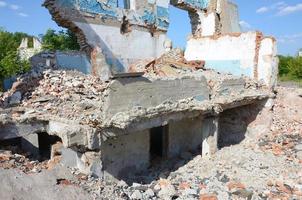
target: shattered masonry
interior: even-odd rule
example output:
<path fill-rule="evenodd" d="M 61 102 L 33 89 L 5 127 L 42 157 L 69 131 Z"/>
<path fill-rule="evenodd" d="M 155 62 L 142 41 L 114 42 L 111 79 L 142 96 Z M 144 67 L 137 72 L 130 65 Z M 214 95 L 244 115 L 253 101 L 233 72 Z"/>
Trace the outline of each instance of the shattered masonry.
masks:
<path fill-rule="evenodd" d="M 101 1 L 93 0 L 86 1 L 82 0 L 78 1 L 66 0 L 49 0 L 44 4 L 49 10 L 58 24 L 74 31 L 77 35 L 83 50 L 87 51 L 93 69 L 93 73 L 101 76 L 105 80 L 114 73 L 125 72 L 129 70 L 130 66 L 141 60 L 159 57 L 164 51 L 164 44 L 168 39 L 166 34 L 169 24 L 169 0 L 151 1 L 141 1 L 137 0 L 125 1 L 127 9 L 118 8 L 116 0 Z M 179 8 L 187 10 L 190 16 L 192 25 L 192 31 L 195 36 L 204 36 L 213 35 L 217 33 L 240 32 L 237 7 L 225 0 L 215 1 L 204 0 L 194 1 L 174 1 L 170 2 Z M 141 41 L 145 41 L 143 47 Z M 223 10 L 221 8 L 231 8 Z"/>
<path fill-rule="evenodd" d="M 273 105 L 273 92 L 276 81 L 278 65 L 276 43 L 273 38 L 264 36 L 259 32 L 240 33 L 237 5 L 225 0 L 159 0 L 155 1 L 139 0 L 125 1 L 125 8 L 119 8 L 117 0 L 46 0 L 44 4 L 58 24 L 71 30 L 76 34 L 82 50 L 81 52 L 42 52 L 31 58 L 33 69 L 28 73 L 19 77 L 10 90 L 0 97 L 0 140 L 5 140 L 22 137 L 23 144 L 31 143 L 23 147 L 32 152 L 40 147 L 39 140 L 53 141 L 61 141 L 63 146 L 54 148 L 52 155 L 62 154 L 61 163 L 69 167 L 76 167 L 84 173 L 106 178 L 125 179 L 129 174 L 141 172 L 148 168 L 156 156 L 164 159 L 176 157 L 183 152 L 189 151 L 209 156 L 215 153 L 218 149 L 228 145 L 239 143 L 247 137 L 262 133 L 269 129 L 272 120 L 271 109 Z M 189 39 L 185 52 L 173 48 L 171 42 L 166 35 L 169 24 L 169 12 L 168 8 L 170 3 L 178 8 L 187 10 L 191 19 L 192 35 Z"/>

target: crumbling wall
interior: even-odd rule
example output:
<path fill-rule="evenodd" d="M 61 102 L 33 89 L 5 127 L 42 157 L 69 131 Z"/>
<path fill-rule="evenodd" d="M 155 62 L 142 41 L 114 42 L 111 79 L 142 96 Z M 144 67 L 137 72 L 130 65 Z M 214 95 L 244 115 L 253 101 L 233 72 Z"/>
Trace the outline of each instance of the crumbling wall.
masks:
<path fill-rule="evenodd" d="M 18 55 L 21 60 L 27 60 L 29 59 L 36 54 L 40 52 L 41 52 L 42 48 L 42 44 L 41 43 L 38 39 L 34 37 L 32 38 L 33 42 L 33 46 L 31 48 L 29 45 L 29 40 L 30 38 L 25 37 L 27 38 L 23 38 L 20 45 L 18 49 Z"/>
<path fill-rule="evenodd" d="M 270 37 L 264 37 L 260 32 L 246 32 L 248 33 L 227 34 L 216 37 L 215 36 L 209 37 L 193 37 L 189 39 L 185 53 L 185 58 L 188 60 L 205 60 L 205 67 L 224 73 L 227 73 L 239 76 L 244 75 L 262 82 L 267 86 L 271 88 L 275 86 L 277 76 L 276 71 L 278 62 L 275 39 Z"/>
<path fill-rule="evenodd" d="M 117 0 L 103 1 L 99 1 L 95 0 L 87 1 L 82 0 L 78 1 L 66 0 L 46 0 L 44 4 L 49 10 L 58 24 L 67 28 L 75 32 L 82 49 L 86 51 L 90 59 L 93 74 L 100 76 L 106 81 L 112 74 L 124 72 L 128 72 L 128 66 L 143 59 L 147 59 L 159 57 L 164 51 L 164 43 L 166 39 L 166 33 L 168 25 L 168 9 L 169 1 L 165 0 L 154 2 L 130 1 L 130 9 L 118 8 Z"/>
<path fill-rule="evenodd" d="M 202 128 L 203 124 L 203 116 L 198 116 L 200 117 L 184 119 L 180 121 L 172 122 L 169 125 L 169 138 L 168 145 L 169 143 L 168 152 L 168 157 L 172 157 L 179 156 L 182 152 L 186 152 L 190 151 L 195 152 L 201 147 L 203 136 L 203 132 Z"/>
<path fill-rule="evenodd" d="M 157 58 L 164 53 L 166 41 L 168 41 L 166 34 L 169 24 L 169 2 L 168 0 L 154 1 L 140 1 L 136 0 L 124 1 L 125 7 L 119 9 L 117 0 L 101 1 L 93 0 L 87 1 L 81 0 L 77 1 L 67 0 L 46 0 L 44 4 L 48 9 L 57 23 L 75 32 L 82 49 L 85 50 L 90 60 L 92 68 L 92 73 L 99 76 L 105 81 L 111 76 L 118 73 L 130 72 L 130 67 L 144 60 L 153 59 Z M 205 36 L 218 35 L 222 33 L 239 32 L 239 23 L 237 6 L 227 0 L 172 0 L 170 3 L 179 8 L 187 10 L 191 19 L 192 33 L 195 36 Z"/>
<path fill-rule="evenodd" d="M 145 170 L 149 167 L 150 163 L 150 155 L 149 151 L 150 147 L 150 137 L 149 130 L 145 130 L 143 131 L 129 134 L 106 140 L 102 145 L 101 151 L 102 157 L 102 165 L 105 177 L 125 178 L 129 175 L 134 174 L 143 170 Z"/>
<path fill-rule="evenodd" d="M 233 3 L 226 0 L 172 0 L 171 3 L 175 6 L 188 11 L 191 20 L 192 32 L 193 36 L 206 36 L 217 35 L 227 33 L 233 33 L 240 32 L 239 19 L 237 6 Z"/>

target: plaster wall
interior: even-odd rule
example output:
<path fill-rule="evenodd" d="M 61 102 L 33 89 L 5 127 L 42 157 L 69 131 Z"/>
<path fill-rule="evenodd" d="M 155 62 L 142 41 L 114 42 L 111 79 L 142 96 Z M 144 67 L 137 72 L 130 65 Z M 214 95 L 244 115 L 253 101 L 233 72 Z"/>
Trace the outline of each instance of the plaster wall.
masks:
<path fill-rule="evenodd" d="M 264 38 L 261 42 L 261 46 L 259 51 L 258 68 L 258 80 L 263 82 L 267 85 L 274 87 L 277 83 L 278 65 L 279 61 L 277 55 L 277 48 L 276 41 L 272 38 Z"/>
<path fill-rule="evenodd" d="M 169 125 L 169 138 L 168 145 L 169 143 L 168 150 L 168 157 L 174 157 L 178 156 L 183 152 L 191 151 L 195 152 L 197 151 L 199 147 L 201 147 L 203 136 L 202 131 L 203 119 L 201 115 L 200 117 L 194 118 L 185 119 L 180 121 L 172 122 Z"/>
<path fill-rule="evenodd" d="M 196 31 L 193 30 L 194 35 L 199 34 L 203 36 L 210 36 L 215 34 L 216 30 L 216 14 L 214 13 L 213 12 L 208 14 L 202 11 L 198 11 L 197 14 L 199 19 L 198 20 L 199 22 L 197 26 L 198 27 Z M 194 26 L 193 24 L 192 26 Z"/>
<path fill-rule="evenodd" d="M 60 68 L 70 70 L 76 70 L 81 72 L 85 74 L 91 74 L 92 72 L 92 68 L 89 60 L 86 54 L 79 52 L 57 52 L 55 53 L 55 57 L 56 65 Z"/>
<path fill-rule="evenodd" d="M 206 67 L 213 69 L 219 72 L 228 73 L 235 75 L 245 75 L 251 77 L 253 77 L 254 68 L 255 64 L 256 48 L 256 40 L 257 32 L 249 32 L 244 34 L 232 35 L 224 35 L 220 37 L 216 38 L 212 37 L 207 37 L 193 38 L 189 39 L 185 53 L 185 58 L 190 61 L 193 60 L 206 60 Z"/>
<path fill-rule="evenodd" d="M 84 33 L 88 43 L 92 46 L 99 46 L 106 59 L 106 62 L 111 68 L 112 73 L 128 72 L 128 66 L 140 60 L 147 59 L 153 59 L 158 57 L 165 51 L 164 43 L 167 39 L 166 35 L 161 33 L 152 36 L 149 32 L 137 30 L 133 30 L 126 34 L 121 34 L 120 27 L 111 26 L 96 24 L 90 24 L 86 23 L 76 22 L 76 25 L 82 29 Z"/>
<path fill-rule="evenodd" d="M 110 178 L 112 177 L 117 178 L 126 178 L 130 173 L 133 174 L 140 171 L 148 168 L 150 163 L 149 161 L 150 137 L 149 130 L 139 132 L 126 135 L 120 136 L 116 138 L 107 140 L 103 143 L 101 147 L 102 161 L 104 176 Z"/>
<path fill-rule="evenodd" d="M 241 31 L 239 23 L 239 16 L 238 9 L 237 5 L 227 0 L 219 0 L 218 3 L 221 11 L 217 10 L 218 11 L 216 12 L 220 14 L 221 24 L 221 32 L 222 34 L 231 33 L 237 33 L 241 32 Z"/>

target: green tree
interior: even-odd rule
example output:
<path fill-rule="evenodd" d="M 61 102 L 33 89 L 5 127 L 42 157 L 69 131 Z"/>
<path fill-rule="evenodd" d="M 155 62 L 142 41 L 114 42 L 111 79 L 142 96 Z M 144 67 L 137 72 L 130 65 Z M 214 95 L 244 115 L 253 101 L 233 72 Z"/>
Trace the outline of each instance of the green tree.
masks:
<path fill-rule="evenodd" d="M 66 31 L 62 30 L 58 32 L 54 31 L 56 30 L 48 29 L 45 35 L 42 36 L 42 45 L 44 50 L 79 50 L 80 48 L 79 43 L 78 45 L 77 40 L 75 34 L 68 30 Z"/>
<path fill-rule="evenodd" d="M 289 73 L 288 62 L 293 59 L 293 57 L 287 56 L 279 56 L 279 76 L 283 76 L 288 74 Z"/>
<path fill-rule="evenodd" d="M 289 60 L 288 64 L 289 74 L 292 78 L 297 80 L 297 79 L 301 80 L 302 78 L 302 57 L 298 57 L 294 58 L 290 60 Z"/>
<path fill-rule="evenodd" d="M 6 78 L 13 76 L 19 73 L 23 73 L 29 69 L 29 65 L 28 61 L 22 61 L 18 58 L 17 54 L 17 50 L 21 42 L 22 38 L 27 37 L 29 37 L 29 35 L 20 32 L 12 33 L 6 31 L 2 28 L 1 30 L 0 28 L 0 82 L 1 82 Z"/>

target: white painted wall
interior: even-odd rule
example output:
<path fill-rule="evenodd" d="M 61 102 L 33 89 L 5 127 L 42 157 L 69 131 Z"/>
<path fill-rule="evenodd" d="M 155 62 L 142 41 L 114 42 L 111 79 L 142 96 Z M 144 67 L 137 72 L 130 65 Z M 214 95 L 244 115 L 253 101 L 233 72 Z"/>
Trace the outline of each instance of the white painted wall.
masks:
<path fill-rule="evenodd" d="M 248 32 L 246 33 L 242 33 L 238 35 L 223 35 L 217 38 L 213 37 L 202 37 L 189 39 L 185 53 L 185 58 L 188 60 L 205 60 L 207 67 L 223 72 L 227 71 L 236 75 L 240 74 L 242 72 L 252 78 L 256 78 L 254 74 L 255 68 L 257 65 L 257 80 L 262 81 L 268 86 L 271 87 L 275 86 L 277 81 L 278 66 L 277 49 L 275 38 L 265 37 L 260 41 L 260 47 L 258 50 L 256 42 L 257 34 L 256 32 Z M 239 64 L 230 62 L 227 61 L 235 61 L 239 61 Z M 258 60 L 254 61 L 258 52 Z M 215 63 L 210 66 L 206 63 Z"/>
<path fill-rule="evenodd" d="M 254 67 L 254 62 L 256 45 L 255 40 L 256 42 L 256 32 L 250 32 L 246 33 L 243 33 L 239 36 L 225 35 L 218 38 L 206 37 L 197 38 L 193 38 L 189 39 L 185 53 L 185 58 L 188 60 L 240 60 L 241 65 L 243 68 L 248 67 Z"/>
<path fill-rule="evenodd" d="M 215 18 L 216 14 L 212 12 L 213 13 L 207 14 L 206 15 L 203 11 L 199 11 L 196 13 L 198 13 L 200 20 L 200 27 L 198 27 L 201 31 L 201 35 L 204 36 L 210 36 L 215 34 L 216 28 L 216 20 Z"/>
<path fill-rule="evenodd" d="M 259 49 L 258 69 L 258 79 L 259 81 L 263 81 L 266 85 L 271 86 L 275 86 L 277 83 L 278 66 L 277 49 L 276 41 L 272 38 L 264 38 L 261 42 L 260 51 Z"/>
<path fill-rule="evenodd" d="M 88 42 L 92 46 L 97 46 L 101 47 L 103 52 L 108 50 L 112 52 L 115 57 L 119 59 L 122 64 L 127 68 L 129 65 L 137 60 L 154 58 L 158 57 L 164 53 L 164 43 L 167 38 L 165 34 L 154 35 L 153 38 L 149 32 L 134 30 L 124 35 L 120 33 L 120 28 L 112 26 L 104 25 L 91 24 L 76 22 L 76 24 L 79 28 L 83 30 Z"/>

